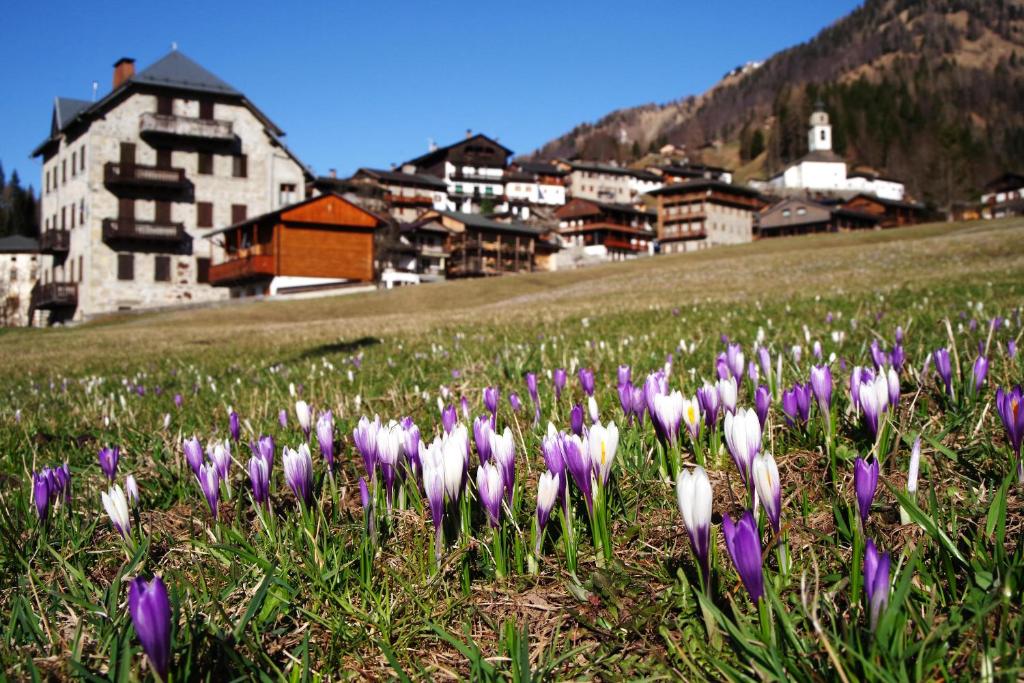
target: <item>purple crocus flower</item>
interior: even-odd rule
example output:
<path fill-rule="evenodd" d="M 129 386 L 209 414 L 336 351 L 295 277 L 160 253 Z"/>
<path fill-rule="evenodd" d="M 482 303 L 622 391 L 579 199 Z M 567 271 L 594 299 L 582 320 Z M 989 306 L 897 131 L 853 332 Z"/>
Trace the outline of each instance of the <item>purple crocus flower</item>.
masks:
<path fill-rule="evenodd" d="M 371 500 L 367 482 L 365 477 L 360 477 L 358 482 L 359 486 L 361 504 L 365 512 L 369 509 Z"/>
<path fill-rule="evenodd" d="M 220 493 L 219 483 L 220 477 L 216 467 L 212 464 L 202 464 L 199 469 L 198 477 L 198 482 L 210 508 L 211 514 L 215 521 L 218 517 L 218 505 Z"/>
<path fill-rule="evenodd" d="M 756 605 L 763 595 L 764 591 L 760 535 L 753 513 L 748 509 L 735 525 L 729 515 L 722 515 L 722 526 L 727 548 L 736 569 L 752 601 Z"/>
<path fill-rule="evenodd" d="M 418 474 L 421 470 L 421 463 L 419 453 L 419 446 L 421 439 L 421 432 L 417 425 L 413 422 L 412 418 L 407 416 L 400 420 L 400 424 L 403 430 L 402 435 L 402 449 L 408 463 L 414 473 Z"/>
<path fill-rule="evenodd" d="M 898 405 L 900 396 L 900 383 L 899 376 L 895 369 L 890 366 L 886 372 L 886 376 L 888 391 L 888 401 L 889 407 L 894 411 Z"/>
<path fill-rule="evenodd" d="M 275 447 L 275 443 L 273 437 L 268 435 L 264 435 L 259 437 L 258 441 L 254 443 L 250 442 L 250 449 L 253 455 L 260 458 L 266 462 L 268 472 L 272 471 L 273 467 Z"/>
<path fill-rule="evenodd" d="M 282 458 L 285 481 L 293 491 L 297 499 L 309 507 L 312 503 L 313 488 L 312 465 L 312 460 L 308 445 L 302 442 L 297 450 L 285 447 Z"/>
<path fill-rule="evenodd" d="M 633 411 L 632 399 L 633 391 L 633 387 L 631 383 L 627 382 L 627 383 L 618 385 L 617 388 L 621 408 L 625 417 L 632 421 Z"/>
<path fill-rule="evenodd" d="M 768 387 L 764 385 L 759 385 L 755 391 L 755 395 L 754 400 L 756 413 L 763 430 L 765 425 L 770 407 L 771 401 L 771 393 Z"/>
<path fill-rule="evenodd" d="M 316 427 L 317 439 L 321 455 L 326 463 L 329 471 L 333 471 L 334 467 L 334 424 L 332 411 L 328 410 L 321 413 L 317 420 Z"/>
<path fill-rule="evenodd" d="M 941 379 L 945 387 L 946 393 L 952 397 L 952 372 L 949 351 L 945 348 L 941 348 L 933 352 L 932 357 L 935 368 Z"/>
<path fill-rule="evenodd" d="M 248 460 L 247 466 L 252 492 L 253 498 L 257 505 L 265 505 L 269 497 L 269 482 L 270 470 L 266 460 L 256 454 Z"/>
<path fill-rule="evenodd" d="M 498 388 L 493 386 L 487 386 L 483 392 L 483 401 L 486 408 L 492 415 L 496 414 L 498 408 L 500 393 Z"/>
<path fill-rule="evenodd" d="M 809 387 L 798 382 L 792 387 L 783 391 L 781 399 L 782 409 L 786 417 L 787 423 L 791 426 L 798 426 L 803 427 L 807 422 L 809 415 L 809 411 L 810 391 Z"/>
<path fill-rule="evenodd" d="M 819 410 L 824 417 L 828 420 L 830 415 L 833 385 L 833 381 L 830 368 L 826 365 L 820 366 L 815 365 L 811 367 L 809 385 L 812 393 L 817 402 Z"/>
<path fill-rule="evenodd" d="M 627 384 L 631 384 L 631 366 L 624 364 L 618 365 L 617 376 L 617 386 L 622 386 Z"/>
<path fill-rule="evenodd" d="M 534 425 L 538 424 L 541 416 L 541 410 L 538 389 L 538 383 L 536 373 L 528 372 L 525 376 L 525 381 L 529 397 L 534 408 Z"/>
<path fill-rule="evenodd" d="M 157 576 L 149 581 L 137 576 L 129 585 L 128 606 L 134 629 L 154 671 L 160 679 L 166 681 L 169 671 L 171 655 L 171 611 L 166 588 L 161 577 Z"/>
<path fill-rule="evenodd" d="M 516 392 L 510 392 L 508 397 L 509 403 L 514 412 L 518 414 L 522 411 L 523 405 L 521 400 L 519 396 Z"/>
<path fill-rule="evenodd" d="M 767 348 L 761 345 L 757 350 L 758 360 L 761 372 L 765 378 L 770 378 L 771 374 L 771 360 L 769 352 Z"/>
<path fill-rule="evenodd" d="M 567 382 L 567 374 L 565 368 L 555 368 L 552 375 L 553 379 L 553 384 L 556 395 L 556 400 L 560 400 L 563 390 Z"/>
<path fill-rule="evenodd" d="M 491 418 L 486 416 L 480 416 L 475 419 L 473 423 L 473 434 L 477 452 L 480 459 L 480 465 L 488 462 L 491 456 L 491 444 L 490 437 L 493 431 Z"/>
<path fill-rule="evenodd" d="M 449 404 L 443 409 L 441 414 L 442 426 L 446 433 L 450 433 L 459 419 L 454 405 Z"/>
<path fill-rule="evenodd" d="M 752 489 L 753 481 L 751 475 L 751 470 L 755 456 L 759 453 L 761 448 L 762 434 L 760 423 L 755 412 L 745 408 L 741 408 L 735 413 L 727 413 L 724 422 L 724 430 L 727 446 L 743 482 Z"/>
<path fill-rule="evenodd" d="M 50 503 L 50 478 L 45 474 L 39 474 L 34 471 L 32 475 L 33 483 L 33 491 L 32 495 L 38 517 L 41 522 L 47 520 Z"/>
<path fill-rule="evenodd" d="M 732 373 L 726 354 L 723 352 L 717 356 L 715 365 L 717 377 L 721 380 L 731 377 Z"/>
<path fill-rule="evenodd" d="M 889 360 L 880 345 L 877 339 L 871 342 L 870 348 L 873 361 L 877 370 L 882 370 L 887 365 Z"/>
<path fill-rule="evenodd" d="M 195 475 L 198 476 L 200 467 L 205 460 L 202 447 L 197 437 L 194 436 L 189 439 L 185 440 L 183 444 L 183 449 L 186 460 Z"/>
<path fill-rule="evenodd" d="M 997 410 L 1004 425 L 1008 442 L 1018 461 L 1018 480 L 1024 484 L 1024 462 L 1021 458 L 1022 441 L 1024 441 L 1024 393 L 1018 384 L 1007 391 L 1001 387 L 997 389 L 996 396 Z"/>
<path fill-rule="evenodd" d="M 113 483 L 116 476 L 119 459 L 119 446 L 101 448 L 98 454 L 98 459 L 100 467 L 110 482 Z"/>
<path fill-rule="evenodd" d="M 870 630 L 875 630 L 879 618 L 886 608 L 889 597 L 889 588 L 890 558 L 888 553 L 879 553 L 872 540 L 868 539 L 866 544 L 863 568 L 863 582 L 866 600 L 868 604 Z"/>
<path fill-rule="evenodd" d="M 903 367 L 905 363 L 905 352 L 901 343 L 896 343 L 893 347 L 891 353 L 891 365 L 898 373 L 902 372 Z"/>
<path fill-rule="evenodd" d="M 1010 360 L 1014 360 L 1016 356 L 1017 350 L 1016 340 L 1009 340 L 1007 343 L 1007 355 Z"/>
<path fill-rule="evenodd" d="M 468 399 L 464 395 L 460 397 L 460 409 L 464 420 L 469 421 L 471 414 L 471 409 L 470 404 Z"/>
<path fill-rule="evenodd" d="M 676 488 L 678 505 L 686 527 L 692 549 L 698 561 L 706 585 L 710 578 L 710 528 L 712 512 L 712 489 L 705 470 L 697 465 L 693 470 L 683 469 L 678 475 Z"/>
<path fill-rule="evenodd" d="M 226 482 L 229 478 L 229 471 L 231 463 L 230 440 L 225 440 L 222 442 L 218 442 L 208 446 L 209 459 L 216 469 L 220 479 Z"/>
<path fill-rule="evenodd" d="M 643 387 L 644 398 L 647 411 L 650 416 L 656 432 L 659 438 L 663 440 L 667 440 L 667 434 L 665 430 L 665 426 L 659 421 L 655 404 L 657 396 L 669 394 L 668 379 L 663 371 L 658 371 L 648 375 Z"/>
<path fill-rule="evenodd" d="M 742 383 L 743 373 L 746 367 L 745 359 L 740 344 L 736 343 L 730 343 L 727 348 L 726 355 L 727 364 L 732 375 L 738 384 Z"/>
<path fill-rule="evenodd" d="M 544 530 L 549 520 L 550 514 L 562 490 L 562 485 L 560 481 L 560 475 L 547 470 L 539 477 L 537 499 L 536 514 L 538 529 L 537 545 L 535 549 L 536 554 L 540 555 L 540 535 Z"/>
<path fill-rule="evenodd" d="M 577 434 L 567 435 L 562 434 L 561 439 L 561 449 L 565 462 L 565 467 L 570 473 L 577 486 L 583 494 L 589 511 L 593 511 L 593 493 L 592 489 L 593 477 L 592 465 L 589 450 Z"/>
<path fill-rule="evenodd" d="M 71 474 L 69 465 L 66 461 L 62 466 L 54 469 L 54 476 L 57 482 L 57 491 L 50 490 L 51 498 L 57 498 L 58 492 L 64 503 L 70 503 L 71 499 L 72 488 L 71 479 Z"/>
<path fill-rule="evenodd" d="M 879 464 L 876 459 L 872 459 L 870 464 L 860 456 L 856 458 L 854 470 L 854 486 L 862 525 L 866 525 L 877 486 L 879 474 Z"/>
<path fill-rule="evenodd" d="M 578 372 L 578 376 L 581 387 L 587 396 L 593 396 L 595 384 L 594 372 L 588 368 L 580 368 Z"/>
<path fill-rule="evenodd" d="M 504 489 L 501 469 L 492 463 L 485 463 L 479 466 L 477 474 L 477 484 L 480 501 L 486 512 L 490 524 L 494 529 L 500 526 L 502 503 Z"/>
<path fill-rule="evenodd" d="M 631 406 L 633 415 L 636 417 L 637 424 L 642 424 L 644 415 L 647 409 L 647 405 L 644 393 L 643 387 L 632 386 L 631 389 Z"/>
<path fill-rule="evenodd" d="M 231 439 L 236 443 L 240 440 L 240 422 L 238 414 L 233 409 L 229 414 L 229 431 Z"/>
<path fill-rule="evenodd" d="M 177 408 L 181 408 L 183 404 L 183 396 L 179 393 L 175 393 L 173 401 Z"/>
<path fill-rule="evenodd" d="M 583 431 L 584 411 L 583 406 L 578 403 L 573 405 L 570 415 L 570 427 L 573 433 L 577 435 L 582 435 Z"/>
<path fill-rule="evenodd" d="M 287 424 L 288 420 L 287 416 L 287 412 L 284 408 L 279 411 L 279 423 L 282 428 L 287 428 Z"/>
<path fill-rule="evenodd" d="M 705 382 L 703 386 L 697 389 L 697 397 L 701 407 L 704 417 L 706 426 L 710 429 L 714 429 L 717 425 L 717 421 L 720 405 L 720 396 L 715 386 Z"/>
<path fill-rule="evenodd" d="M 972 375 L 974 382 L 975 392 L 980 391 L 985 382 L 988 370 L 989 362 L 987 358 L 983 355 L 979 355 L 974 362 L 972 369 Z"/>
<path fill-rule="evenodd" d="M 872 380 L 864 381 L 860 386 L 857 393 L 860 407 L 863 412 L 865 421 L 873 437 L 877 438 L 879 431 L 882 414 L 888 410 L 889 403 L 889 386 L 887 377 L 880 375 Z"/>
<path fill-rule="evenodd" d="M 748 362 L 747 371 L 747 376 L 751 383 L 756 386 L 760 378 L 760 375 L 757 364 L 752 360 Z"/>

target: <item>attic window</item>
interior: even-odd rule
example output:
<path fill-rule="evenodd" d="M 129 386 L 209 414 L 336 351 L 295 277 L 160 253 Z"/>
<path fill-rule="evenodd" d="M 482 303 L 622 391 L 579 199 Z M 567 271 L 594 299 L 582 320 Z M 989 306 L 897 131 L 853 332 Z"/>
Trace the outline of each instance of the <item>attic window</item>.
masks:
<path fill-rule="evenodd" d="M 797 210 L 797 215 L 802 216 L 806 214 L 806 208 L 800 206 Z"/>
<path fill-rule="evenodd" d="M 783 217 L 790 217 L 791 213 L 792 212 L 788 209 L 784 209 L 782 213 Z"/>

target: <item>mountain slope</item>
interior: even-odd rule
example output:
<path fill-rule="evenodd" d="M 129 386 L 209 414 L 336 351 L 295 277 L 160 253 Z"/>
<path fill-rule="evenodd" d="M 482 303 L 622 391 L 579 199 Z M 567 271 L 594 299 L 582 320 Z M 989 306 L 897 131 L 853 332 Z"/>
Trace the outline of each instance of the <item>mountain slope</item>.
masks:
<path fill-rule="evenodd" d="M 973 198 L 983 183 L 1003 170 L 1024 166 L 1024 0 L 871 0 L 807 42 L 778 53 L 765 62 L 734 71 L 706 93 L 661 105 L 647 105 L 615 111 L 593 124 L 584 124 L 535 151 L 536 158 L 573 157 L 637 162 L 668 142 L 687 148 L 690 157 L 737 167 L 739 179 L 770 175 L 805 153 L 807 119 L 816 101 L 821 100 L 832 117 L 835 149 L 856 166 L 864 166 L 905 180 L 912 195 L 941 206 L 955 200 Z"/>

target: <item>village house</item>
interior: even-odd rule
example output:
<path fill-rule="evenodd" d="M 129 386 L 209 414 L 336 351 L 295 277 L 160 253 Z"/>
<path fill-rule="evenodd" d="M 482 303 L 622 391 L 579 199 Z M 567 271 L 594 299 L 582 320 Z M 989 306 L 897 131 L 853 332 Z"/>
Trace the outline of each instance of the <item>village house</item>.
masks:
<path fill-rule="evenodd" d="M 917 224 L 926 220 L 926 207 L 920 203 L 887 199 L 869 193 L 860 193 L 842 203 L 842 207 L 846 209 L 875 216 L 878 218 L 880 227 L 886 228 L 899 227 Z"/>
<path fill-rule="evenodd" d="M 879 223 L 879 218 L 871 214 L 862 213 L 839 206 L 830 206 L 806 199 L 796 198 L 788 198 L 762 209 L 758 217 L 756 231 L 758 238 L 764 238 L 819 233 L 823 233 L 876 228 Z"/>
<path fill-rule="evenodd" d="M 344 181 L 344 186 L 355 193 L 358 197 L 372 197 L 378 199 L 382 209 L 395 219 L 404 222 L 415 220 L 424 211 L 430 209 L 444 209 L 447 204 L 447 185 L 443 180 L 431 175 L 411 172 L 411 168 L 407 167 L 402 169 L 385 170 L 366 168 L 360 168 L 349 178 Z M 325 191 L 336 191 L 340 184 L 336 179 L 328 178 L 318 178 L 314 185 L 318 192 Z"/>
<path fill-rule="evenodd" d="M 506 195 L 511 203 L 520 202 L 530 205 L 551 206 L 555 207 L 564 205 L 567 199 L 566 184 L 568 174 L 567 170 L 549 162 L 516 162 L 506 173 Z"/>
<path fill-rule="evenodd" d="M 732 183 L 733 175 L 731 170 L 721 167 L 696 163 L 684 163 L 680 164 L 669 164 L 651 168 L 652 172 L 660 175 L 664 184 L 678 183 L 694 179 L 707 179 L 720 181 L 726 183 Z"/>
<path fill-rule="evenodd" d="M 38 241 L 34 238 L 21 235 L 10 235 L 0 239 L 0 327 L 32 326 L 34 313 L 31 307 L 31 296 L 41 271 L 49 266 L 48 259 L 41 253 Z"/>
<path fill-rule="evenodd" d="M 424 213 L 412 228 L 416 233 L 425 229 L 437 233 L 441 227 L 446 231 L 444 254 L 445 278 L 478 277 L 537 271 L 538 267 L 538 254 L 549 254 L 551 246 L 546 243 L 542 229 L 517 222 L 504 223 L 476 214 L 447 211 L 429 211 Z"/>
<path fill-rule="evenodd" d="M 981 198 L 981 217 L 988 219 L 1024 215 L 1024 175 L 1008 172 L 994 179 L 985 185 Z"/>
<path fill-rule="evenodd" d="M 497 210 L 505 210 L 505 185 L 504 176 L 512 151 L 487 136 L 467 131 L 465 139 L 447 146 L 434 148 L 422 155 L 402 164 L 403 173 L 422 174 L 442 179 L 446 186 L 448 198 L 445 208 L 462 212 L 491 212 Z"/>
<path fill-rule="evenodd" d="M 664 184 L 660 176 L 654 173 L 615 165 L 576 161 L 566 162 L 562 161 L 557 164 L 564 170 L 568 171 L 568 195 L 574 198 L 583 198 L 612 203 L 629 203 L 642 194 L 658 189 Z"/>
<path fill-rule="evenodd" d="M 564 267 L 584 265 L 598 262 L 627 260 L 654 254 L 656 213 L 641 206 L 598 202 L 594 200 L 576 197 L 555 211 L 559 224 L 558 232 L 563 242 L 563 248 L 559 256 L 559 264 Z"/>
<path fill-rule="evenodd" d="M 280 295 L 331 291 L 361 283 L 372 283 L 375 278 L 374 233 L 381 224 L 380 218 L 338 195 L 324 194 L 211 231 L 204 236 L 216 243 L 225 257 L 210 267 L 209 280 L 213 286 L 226 289 L 232 298 Z"/>
<path fill-rule="evenodd" d="M 281 141 L 283 132 L 240 92 L 180 52 L 174 50 L 141 72 L 135 73 L 134 60 L 123 58 L 114 65 L 112 90 L 96 102 L 56 98 L 48 137 L 32 154 L 42 158 L 41 251 L 53 256 L 52 264 L 43 269 L 32 306 L 49 312 L 49 321 L 80 320 L 111 311 L 142 309 L 223 299 L 226 291 L 209 287 L 210 263 L 220 255 L 215 246 L 198 238 L 211 227 L 233 224 L 302 199 L 309 172 Z"/>
<path fill-rule="evenodd" d="M 665 186 L 650 193 L 657 201 L 657 235 L 661 253 L 680 253 L 719 245 L 752 242 L 755 216 L 766 203 L 758 192 L 745 186 L 729 184 L 718 181 L 699 179 Z"/>

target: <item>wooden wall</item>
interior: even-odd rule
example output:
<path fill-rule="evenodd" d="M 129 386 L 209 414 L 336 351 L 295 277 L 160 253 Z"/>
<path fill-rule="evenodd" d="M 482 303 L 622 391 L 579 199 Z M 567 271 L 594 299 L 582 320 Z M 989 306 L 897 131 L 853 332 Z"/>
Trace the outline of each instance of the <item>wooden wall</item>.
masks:
<path fill-rule="evenodd" d="M 373 249 L 374 235 L 371 229 L 320 227 L 308 225 L 284 224 L 278 226 L 277 247 L 277 274 L 288 276 L 337 278 L 370 281 L 374 279 L 373 260 Z"/>

